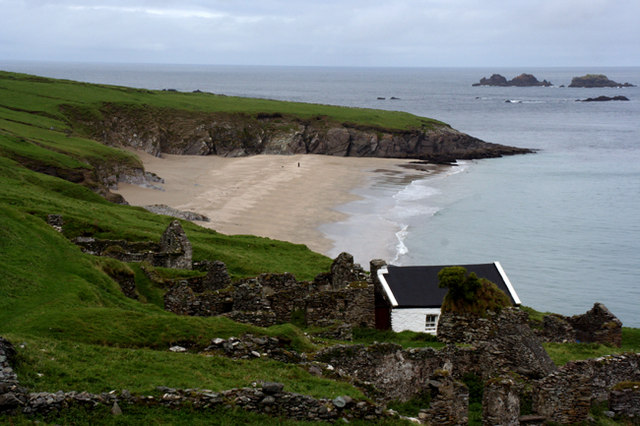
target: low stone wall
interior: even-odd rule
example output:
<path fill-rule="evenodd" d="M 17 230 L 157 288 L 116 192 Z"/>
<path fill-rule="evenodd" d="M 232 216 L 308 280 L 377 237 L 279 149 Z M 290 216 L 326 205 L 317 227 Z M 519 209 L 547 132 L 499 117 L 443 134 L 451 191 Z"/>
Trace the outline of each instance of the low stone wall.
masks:
<path fill-rule="evenodd" d="M 233 336 L 227 339 L 217 338 L 212 340 L 210 345 L 204 349 L 205 353 L 221 355 L 236 359 L 268 358 L 287 363 L 300 363 L 304 361 L 305 357 L 295 351 L 287 350 L 286 347 L 289 342 L 273 337 L 254 336 L 249 333 L 238 338 Z"/>
<path fill-rule="evenodd" d="M 626 382 L 618 385 L 610 392 L 609 399 L 609 409 L 613 412 L 616 417 L 624 419 L 631 422 L 636 422 L 633 424 L 640 424 L 640 382 Z"/>
<path fill-rule="evenodd" d="M 605 401 L 609 396 L 610 391 L 617 383 L 629 381 L 640 381 L 640 354 L 624 354 L 568 363 L 557 371 L 536 382 L 534 387 L 533 402 L 534 411 L 545 416 L 548 420 L 560 423 L 573 423 L 582 421 L 587 418 L 591 404 L 595 401 Z"/>
<path fill-rule="evenodd" d="M 357 401 L 347 396 L 342 396 L 331 399 L 316 399 L 312 397 L 295 393 L 285 392 L 282 384 L 269 382 L 250 388 L 241 388 L 218 392 L 202 389 L 174 389 L 163 387 L 158 388 L 162 393 L 161 397 L 147 396 L 133 396 L 127 391 L 96 394 L 82 392 L 30 393 L 28 399 L 21 411 L 26 414 L 47 413 L 74 406 L 84 406 L 91 409 L 101 405 L 111 407 L 112 414 L 118 415 L 125 411 L 128 405 L 165 406 L 179 409 L 183 407 L 199 410 L 208 410 L 219 407 L 237 408 L 257 413 L 303 421 L 334 421 L 340 419 L 348 421 L 357 419 L 373 421 L 396 416 L 382 407 L 367 401 Z"/>
<path fill-rule="evenodd" d="M 192 269 L 192 247 L 179 222 L 175 219 L 169 225 L 162 235 L 159 243 L 149 242 L 131 242 L 124 240 L 110 240 L 96 239 L 92 237 L 77 237 L 73 241 L 84 252 L 92 255 L 112 257 L 123 262 L 147 262 L 155 266 L 182 269 Z"/>
<path fill-rule="evenodd" d="M 483 425 L 514 425 L 519 424 L 520 412 L 520 386 L 510 377 L 496 377 L 488 381 L 484 387 L 483 396 L 483 412 L 482 417 L 483 421 Z"/>
<path fill-rule="evenodd" d="M 419 416 L 430 424 L 435 425 L 468 425 L 468 419 L 469 393 L 466 385 L 453 379 L 448 371 L 444 370 L 434 372 L 428 383 L 428 387 L 431 395 L 431 400 L 429 408 L 424 411 L 424 416 Z"/>
<path fill-rule="evenodd" d="M 13 370 L 12 365 L 16 352 L 12 344 L 4 338 L 0 337 L 0 413 L 13 411 L 24 407 L 28 400 L 26 389 L 20 387 L 16 373 Z"/>
<path fill-rule="evenodd" d="M 472 372 L 479 375 L 492 369 L 479 363 L 479 352 L 474 348 L 458 348 L 451 346 L 438 351 L 432 348 L 419 348 L 403 349 L 400 345 L 389 343 L 378 343 L 369 346 L 361 345 L 338 345 L 322 350 L 316 354 L 314 360 L 335 366 L 339 375 L 351 377 L 356 384 L 375 388 L 370 390 L 370 396 L 382 401 L 390 401 L 394 400 L 407 401 L 423 393 L 430 378 L 437 370 L 448 370 L 453 378 L 460 380 L 464 374 Z"/>
<path fill-rule="evenodd" d="M 159 397 L 151 396 L 134 396 L 126 390 L 97 394 L 85 392 L 37 392 L 29 393 L 19 385 L 18 378 L 10 364 L 15 356 L 15 350 L 10 342 L 0 336 L 0 413 L 12 413 L 21 412 L 25 414 L 48 413 L 75 406 L 94 408 L 100 405 L 110 407 L 113 415 L 120 415 L 127 405 L 133 404 L 149 406 L 158 405 L 177 408 L 186 407 L 190 409 L 208 409 L 223 406 L 298 420 L 313 421 L 321 420 L 330 421 L 341 419 L 348 421 L 358 419 L 373 421 L 396 415 L 383 407 L 367 401 L 357 401 L 348 396 L 340 396 L 333 399 L 318 399 L 308 396 L 284 391 L 284 385 L 277 383 L 267 382 L 248 388 L 233 389 L 221 392 L 215 392 L 203 389 L 174 389 L 163 387 L 157 389 L 163 394 Z M 275 353 L 280 347 L 277 339 L 245 336 L 244 340 L 234 339 L 223 340 L 213 339 L 211 351 L 220 348 L 224 351 L 237 352 L 241 344 L 250 344 Z"/>

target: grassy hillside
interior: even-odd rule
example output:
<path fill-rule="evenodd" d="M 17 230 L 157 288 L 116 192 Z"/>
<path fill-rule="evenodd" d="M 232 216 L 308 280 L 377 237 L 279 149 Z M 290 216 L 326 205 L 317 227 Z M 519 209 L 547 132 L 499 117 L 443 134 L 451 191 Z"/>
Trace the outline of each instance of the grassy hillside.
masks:
<path fill-rule="evenodd" d="M 69 239 L 79 235 L 93 235 L 100 238 L 158 241 L 171 218 L 152 214 L 142 209 L 108 202 L 94 191 L 103 189 L 94 172 L 100 167 L 140 167 L 139 161 L 133 154 L 106 146 L 82 136 L 82 132 L 72 128 L 61 110 L 61 104 L 86 105 L 88 111 L 106 101 L 172 104 L 171 94 L 87 85 L 5 73 L 0 75 L 0 334 L 19 346 L 18 374 L 23 384 L 33 390 L 84 390 L 99 392 L 126 388 L 135 393 L 153 393 L 156 386 L 199 387 L 217 390 L 246 386 L 258 380 L 276 380 L 286 384 L 286 389 L 324 397 L 346 394 L 362 398 L 361 392 L 348 385 L 314 377 L 297 367 L 264 360 L 238 362 L 192 354 L 173 354 L 166 350 L 172 345 L 182 341 L 204 346 L 213 338 L 252 333 L 285 337 L 298 351 L 313 348 L 305 336 L 293 326 L 281 326 L 265 329 L 239 324 L 223 318 L 178 317 L 160 309 L 161 298 L 150 289 L 141 290 L 151 304 L 124 298 L 118 285 L 103 272 L 115 262 L 83 254 Z M 234 278 L 258 275 L 263 272 L 291 272 L 300 279 L 308 279 L 328 270 L 331 260 L 303 246 L 251 236 L 227 236 L 183 221 L 183 226 L 193 245 L 195 259 L 223 260 Z M 61 214 L 65 221 L 64 236 L 45 223 L 49 213 Z M 205 107 L 208 97 L 203 94 L 192 108 Z M 177 104 L 190 104 L 187 99 L 178 95 Z"/>
<path fill-rule="evenodd" d="M 101 392 L 125 388 L 136 394 L 154 394 L 156 385 L 219 390 L 249 385 L 260 380 L 284 382 L 286 390 L 322 397 L 345 395 L 362 398 L 362 392 L 348 384 L 314 376 L 297 366 L 262 359 L 237 361 L 195 354 L 173 354 L 167 348 L 182 342 L 205 347 L 212 338 L 250 333 L 284 337 L 296 350 L 311 350 L 315 347 L 297 327 L 287 324 L 264 329 L 236 323 L 224 318 L 182 317 L 162 310 L 162 291 L 146 281 L 139 267 L 84 254 L 69 239 L 82 235 L 133 241 L 158 241 L 171 219 L 139 208 L 111 203 L 98 193 L 109 195 L 99 176 L 99 171 L 141 167 L 136 155 L 92 141 L 66 114 L 98 114 L 105 103 L 209 112 L 280 113 L 306 118 L 321 115 L 331 120 L 398 129 L 421 127 L 440 123 L 404 113 L 258 100 L 202 94 L 163 92 L 87 84 L 0 72 L 0 334 L 18 347 L 18 372 L 21 383 L 32 391 L 83 390 Z M 302 246 L 253 236 L 227 236 L 187 222 L 181 222 L 193 246 L 195 260 L 220 260 L 225 262 L 233 278 L 253 276 L 263 272 L 290 272 L 303 281 L 329 269 L 331 260 Z M 216 417 L 223 424 L 278 424 L 266 417 L 222 410 L 206 415 L 195 412 L 176 413 L 170 410 L 154 408 L 129 412 L 127 423 L 205 423 Z M 141 301 L 127 299 L 104 271 L 110 268 L 130 268 L 136 275 Z M 100 410 L 91 413 L 70 411 L 44 421 L 83 424 L 116 422 Z M 61 214 L 65 222 L 63 235 L 45 223 L 47 214 Z M 396 339 L 408 345 L 419 344 L 406 336 L 361 335 L 362 341 Z M 17 417 L 10 421 L 28 423 L 28 419 Z"/>
<path fill-rule="evenodd" d="M 113 86 L 99 85 L 62 80 L 58 80 L 0 71 L 0 95 L 3 107 L 13 111 L 20 121 L 20 111 L 38 115 L 37 125 L 44 128 L 54 127 L 59 130 L 69 130 L 65 114 L 59 106 L 66 105 L 76 108 L 86 114 L 99 114 L 99 107 L 106 103 L 126 104 L 134 107 L 144 105 L 154 107 L 188 111 L 257 114 L 279 114 L 295 116 L 303 119 L 322 116 L 339 123 L 349 123 L 401 130 L 420 128 L 445 124 L 439 121 L 403 112 L 346 107 L 237 97 L 204 93 L 189 93 L 165 91 L 154 91 Z M 36 122 L 29 120 L 30 125 Z"/>

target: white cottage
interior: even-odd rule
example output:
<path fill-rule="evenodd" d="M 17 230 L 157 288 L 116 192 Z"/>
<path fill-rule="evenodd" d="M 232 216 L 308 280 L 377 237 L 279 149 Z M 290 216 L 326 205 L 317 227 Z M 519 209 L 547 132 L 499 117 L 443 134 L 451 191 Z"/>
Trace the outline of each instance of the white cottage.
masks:
<path fill-rule="evenodd" d="M 436 334 L 440 311 L 443 300 L 448 290 L 439 287 L 438 272 L 446 267 L 454 265 L 432 266 L 396 266 L 388 265 L 377 270 L 376 297 L 376 328 L 383 329 L 391 329 L 397 332 L 408 330 Z M 490 264 L 462 265 L 469 272 L 473 272 L 480 278 L 484 278 L 496 284 L 500 289 L 506 293 L 514 305 L 520 305 L 520 300 L 508 277 L 498 261 Z"/>

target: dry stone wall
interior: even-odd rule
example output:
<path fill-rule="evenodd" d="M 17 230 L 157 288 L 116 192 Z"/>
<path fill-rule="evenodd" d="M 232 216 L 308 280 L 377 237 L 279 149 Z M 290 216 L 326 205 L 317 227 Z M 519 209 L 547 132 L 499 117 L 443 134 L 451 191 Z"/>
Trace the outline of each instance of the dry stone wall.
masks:
<path fill-rule="evenodd" d="M 10 342 L 0 336 L 0 413 L 44 414 L 70 407 L 83 407 L 90 409 L 100 406 L 111 407 L 112 414 L 121 415 L 128 405 L 165 406 L 179 409 L 183 407 L 202 410 L 218 407 L 238 408 L 258 413 L 298 420 L 312 421 L 361 420 L 378 421 L 386 417 L 398 417 L 394 413 L 377 404 L 366 401 L 359 401 L 347 396 L 341 396 L 331 399 L 318 399 L 308 396 L 284 391 L 284 385 L 273 382 L 255 383 L 253 387 L 235 389 L 219 392 L 203 389 L 175 389 L 159 386 L 160 396 L 135 396 L 126 390 L 97 394 L 85 392 L 30 392 L 20 387 L 17 376 L 11 367 L 10 362 L 15 355 L 15 350 Z M 268 339 L 256 341 L 245 335 L 247 342 L 277 350 L 276 343 Z M 221 344 L 236 347 L 238 340 L 229 340 Z"/>
<path fill-rule="evenodd" d="M 20 409 L 26 405 L 28 399 L 26 389 L 22 388 L 19 384 L 17 376 L 12 367 L 16 353 L 15 349 L 9 341 L 0 336 L 0 413 L 16 411 Z"/>
<path fill-rule="evenodd" d="M 377 343 L 369 346 L 361 345 L 338 345 L 322 350 L 316 354 L 314 360 L 335 366 L 340 374 L 351 377 L 357 384 L 374 386 L 370 396 L 385 401 L 399 400 L 407 401 L 418 396 L 424 392 L 431 377 L 439 370 L 448 371 L 454 379 L 459 380 L 467 373 L 481 374 L 492 369 L 491 366 L 479 364 L 480 354 L 475 348 L 459 348 L 451 346 L 438 350 L 431 348 L 416 348 L 404 349 L 399 345 L 391 343 Z"/>
<path fill-rule="evenodd" d="M 332 269 L 334 273 L 322 274 L 313 282 L 298 282 L 292 274 L 263 274 L 257 277 L 230 283 L 226 269 L 221 262 L 209 264 L 207 276 L 203 279 L 183 280 L 170 287 L 165 295 L 165 309 L 178 314 L 201 316 L 224 315 L 236 321 L 262 326 L 269 326 L 294 320 L 304 321 L 307 325 L 328 326 L 340 322 L 356 326 L 375 327 L 373 286 L 369 281 L 359 265 L 353 263 L 353 258 L 343 252 L 333 263 Z"/>
<path fill-rule="evenodd" d="M 543 318 L 542 324 L 533 324 L 535 331 L 542 340 L 550 342 L 595 342 L 620 347 L 622 340 L 622 322 L 606 308 L 605 304 L 599 303 L 595 303 L 592 309 L 586 312 L 585 314 L 568 317 L 556 314 L 548 315 Z"/>
<path fill-rule="evenodd" d="M 609 409 L 613 412 L 616 417 L 626 420 L 635 424 L 640 424 L 640 382 L 624 382 L 617 386 L 610 392 L 609 399 Z"/>
<path fill-rule="evenodd" d="M 440 317 L 438 327 L 438 339 L 445 342 L 473 344 L 481 350 L 482 364 L 491 365 L 494 371 L 512 371 L 531 378 L 541 378 L 556 370 L 555 365 L 540 343 L 538 339 L 528 325 L 528 314 L 516 308 L 505 308 L 500 313 L 488 312 L 486 319 L 472 314 L 454 314 L 446 311 Z"/>
<path fill-rule="evenodd" d="M 123 262 L 147 262 L 155 266 L 182 269 L 192 269 L 192 247 L 178 220 L 173 220 L 163 234 L 160 243 L 148 242 L 131 242 L 123 240 L 106 240 L 89 237 L 77 237 L 73 241 L 84 252 L 92 255 L 112 257 Z"/>
<path fill-rule="evenodd" d="M 555 372 L 537 382 L 534 387 L 533 404 L 534 410 L 540 414 L 546 416 L 548 420 L 560 423 L 571 423 L 583 421 L 587 418 L 591 404 L 596 401 L 603 401 L 609 398 L 610 390 L 616 385 L 622 382 L 633 381 L 640 381 L 640 354 L 629 353 L 581 361 L 570 362 Z"/>
<path fill-rule="evenodd" d="M 434 372 L 428 383 L 428 387 L 431 395 L 431 402 L 429 408 L 424 411 L 424 418 L 429 424 L 438 425 L 446 425 L 455 426 L 468 424 L 468 416 L 469 394 L 467 387 L 462 383 L 453 379 L 447 369 Z"/>
<path fill-rule="evenodd" d="M 515 425 L 519 423 L 520 415 L 520 387 L 512 378 L 508 377 L 497 377 L 489 380 L 486 384 L 483 391 L 483 412 L 482 417 L 483 425 Z"/>

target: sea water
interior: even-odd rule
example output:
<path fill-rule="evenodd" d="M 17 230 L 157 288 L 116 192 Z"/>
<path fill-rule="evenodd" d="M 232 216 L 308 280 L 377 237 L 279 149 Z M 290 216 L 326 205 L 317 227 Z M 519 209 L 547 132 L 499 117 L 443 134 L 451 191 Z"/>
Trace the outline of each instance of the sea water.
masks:
<path fill-rule="evenodd" d="M 487 263 L 500 260 L 524 304 L 538 309 L 570 315 L 587 311 L 594 302 L 602 302 L 628 326 L 640 327 L 640 88 L 578 89 L 558 86 L 569 84 L 573 76 L 602 72 L 615 81 L 640 84 L 640 68 L 566 68 L 476 69 L 251 67 L 223 66 L 14 63 L 0 62 L 1 69 L 84 81 L 158 89 L 200 90 L 223 94 L 406 111 L 444 121 L 459 130 L 490 142 L 537 149 L 537 154 L 461 162 L 432 175 L 376 173 L 367 185 L 355 191 L 361 198 L 338 208 L 349 214 L 345 222 L 322 225 L 321 230 L 335 242 L 329 256 L 348 250 L 365 266 L 371 258 L 381 258 L 398 265 Z M 554 87 L 472 87 L 472 83 L 497 72 L 510 79 L 524 71 L 554 83 Z M 629 102 L 575 102 L 580 99 L 599 96 L 627 95 Z"/>

